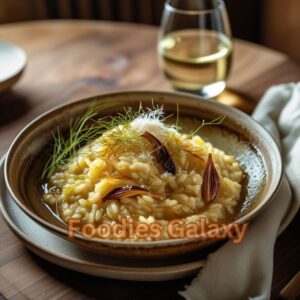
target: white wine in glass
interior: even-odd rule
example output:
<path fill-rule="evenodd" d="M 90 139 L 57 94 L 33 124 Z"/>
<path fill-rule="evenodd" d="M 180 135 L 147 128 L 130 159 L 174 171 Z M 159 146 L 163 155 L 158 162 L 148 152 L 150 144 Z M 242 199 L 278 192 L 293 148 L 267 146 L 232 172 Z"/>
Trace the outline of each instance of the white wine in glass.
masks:
<path fill-rule="evenodd" d="M 174 87 L 178 89 L 197 93 L 203 97 L 208 98 L 214 97 L 220 94 L 226 88 L 226 81 L 230 70 L 233 48 L 229 24 L 225 8 L 224 3 L 220 1 L 212 1 L 196 0 L 192 1 L 186 0 L 181 5 L 181 1 L 176 1 L 167 1 L 162 22 L 158 49 L 161 67 L 164 73 Z M 172 6 L 176 3 L 176 7 Z"/>

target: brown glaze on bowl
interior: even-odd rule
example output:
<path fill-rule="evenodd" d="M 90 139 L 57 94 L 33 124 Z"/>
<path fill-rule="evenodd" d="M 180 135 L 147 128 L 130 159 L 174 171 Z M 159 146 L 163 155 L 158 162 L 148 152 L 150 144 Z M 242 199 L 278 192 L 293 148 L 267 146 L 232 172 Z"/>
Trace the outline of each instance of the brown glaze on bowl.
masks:
<path fill-rule="evenodd" d="M 68 239 L 66 225 L 59 221 L 41 201 L 40 177 L 42 168 L 45 163 L 45 153 L 52 139 L 52 131 L 56 131 L 58 125 L 61 129 L 68 128 L 70 120 L 82 115 L 92 102 L 103 103 L 117 103 L 114 107 L 105 110 L 106 115 L 114 114 L 129 106 L 137 108 L 140 104 L 151 107 L 153 102 L 158 105 L 163 104 L 167 113 L 176 113 L 178 103 L 180 108 L 180 114 L 185 121 L 184 128 L 197 127 L 197 120 L 212 120 L 220 116 L 225 116 L 225 120 L 220 127 L 204 127 L 200 133 L 205 139 L 213 143 L 215 147 L 222 149 L 227 153 L 235 156 L 241 164 L 247 175 L 247 179 L 244 185 L 242 203 L 237 214 L 235 222 L 239 224 L 253 220 L 269 204 L 276 193 L 281 181 L 282 173 L 282 162 L 280 153 L 276 144 L 267 131 L 250 117 L 242 112 L 227 106 L 211 101 L 203 100 L 198 97 L 180 93 L 157 92 L 147 91 L 127 91 L 103 95 L 71 103 L 47 112 L 30 123 L 17 137 L 10 148 L 6 158 L 4 174 L 8 190 L 14 200 L 24 212 L 37 222 L 63 237 Z M 215 241 L 204 241 L 193 239 L 176 239 L 147 242 L 131 242 L 95 239 L 87 239 L 78 234 L 71 241 L 89 250 L 103 254 L 139 258 L 163 257 L 183 254 L 203 248 L 215 243 Z"/>

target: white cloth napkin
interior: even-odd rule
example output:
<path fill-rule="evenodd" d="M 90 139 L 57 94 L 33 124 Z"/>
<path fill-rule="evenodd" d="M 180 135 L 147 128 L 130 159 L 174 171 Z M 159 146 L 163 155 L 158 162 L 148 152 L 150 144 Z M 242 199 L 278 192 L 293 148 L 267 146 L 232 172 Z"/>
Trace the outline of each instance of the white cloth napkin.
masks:
<path fill-rule="evenodd" d="M 250 226 L 242 243 L 237 245 L 229 241 L 217 251 L 209 256 L 206 264 L 199 274 L 185 291 L 179 293 L 187 300 L 212 300 L 269 299 L 270 295 L 273 271 L 273 256 L 274 246 L 280 224 L 292 200 L 292 192 L 297 205 L 292 206 L 298 211 L 300 200 L 300 107 L 300 83 L 296 84 L 292 83 L 273 87 L 268 90 L 257 107 L 253 114 L 253 118 L 259 122 L 270 132 L 280 145 L 285 166 L 285 175 L 280 189 L 274 200 L 264 213 Z"/>

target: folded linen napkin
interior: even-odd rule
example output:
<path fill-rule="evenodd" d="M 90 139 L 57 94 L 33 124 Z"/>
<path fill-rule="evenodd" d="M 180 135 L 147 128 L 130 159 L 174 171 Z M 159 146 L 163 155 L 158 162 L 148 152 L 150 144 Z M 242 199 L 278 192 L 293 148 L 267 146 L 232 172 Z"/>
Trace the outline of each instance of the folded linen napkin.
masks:
<path fill-rule="evenodd" d="M 270 298 L 273 269 L 273 251 L 280 224 L 292 200 L 297 202 L 293 207 L 296 213 L 300 204 L 300 162 L 299 158 L 300 148 L 300 82 L 271 87 L 265 94 L 253 114 L 253 118 L 262 124 L 273 136 L 280 146 L 285 166 L 285 175 L 280 189 L 274 200 L 264 213 L 250 226 L 243 241 L 238 245 L 228 242 L 209 257 L 206 264 L 199 274 L 185 291 L 179 292 L 186 300 L 219 300 L 252 299 L 261 300 Z"/>

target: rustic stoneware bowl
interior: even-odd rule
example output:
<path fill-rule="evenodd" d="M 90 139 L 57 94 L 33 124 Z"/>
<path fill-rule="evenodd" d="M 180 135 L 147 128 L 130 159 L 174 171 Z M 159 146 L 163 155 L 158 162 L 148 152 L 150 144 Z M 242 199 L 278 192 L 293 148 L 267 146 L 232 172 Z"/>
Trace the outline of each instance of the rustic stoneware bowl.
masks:
<path fill-rule="evenodd" d="M 269 204 L 276 193 L 281 181 L 282 173 L 282 165 L 281 156 L 276 144 L 268 132 L 250 117 L 242 112 L 227 106 L 211 101 L 203 100 L 195 96 L 179 93 L 143 91 L 128 91 L 103 95 L 71 103 L 52 110 L 40 116 L 23 129 L 13 142 L 8 152 L 5 163 L 5 181 L 9 192 L 14 200 L 23 211 L 35 221 L 64 238 L 68 239 L 66 226 L 55 217 L 41 201 L 41 171 L 45 163 L 45 152 L 52 138 L 52 132 L 57 130 L 57 126 L 67 129 L 71 120 L 83 114 L 92 102 L 103 103 L 117 103 L 117 105 L 104 111 L 106 115 L 118 113 L 123 107 L 138 107 L 142 102 L 144 106 L 152 107 L 153 102 L 159 105 L 163 104 L 167 113 L 175 113 L 179 103 L 181 119 L 186 120 L 185 126 L 190 128 L 200 120 L 212 120 L 220 116 L 225 116 L 224 122 L 219 127 L 211 126 L 203 127 L 200 133 L 206 140 L 212 142 L 215 146 L 236 157 L 244 169 L 247 175 L 247 179 L 244 184 L 242 204 L 235 221 L 240 224 L 254 220 Z M 94 239 L 87 239 L 78 233 L 71 241 L 86 249 L 103 254 L 127 257 L 141 258 L 162 257 L 183 254 L 207 247 L 216 241 L 202 241 L 198 239 L 176 239 L 147 242 L 130 242 Z"/>

